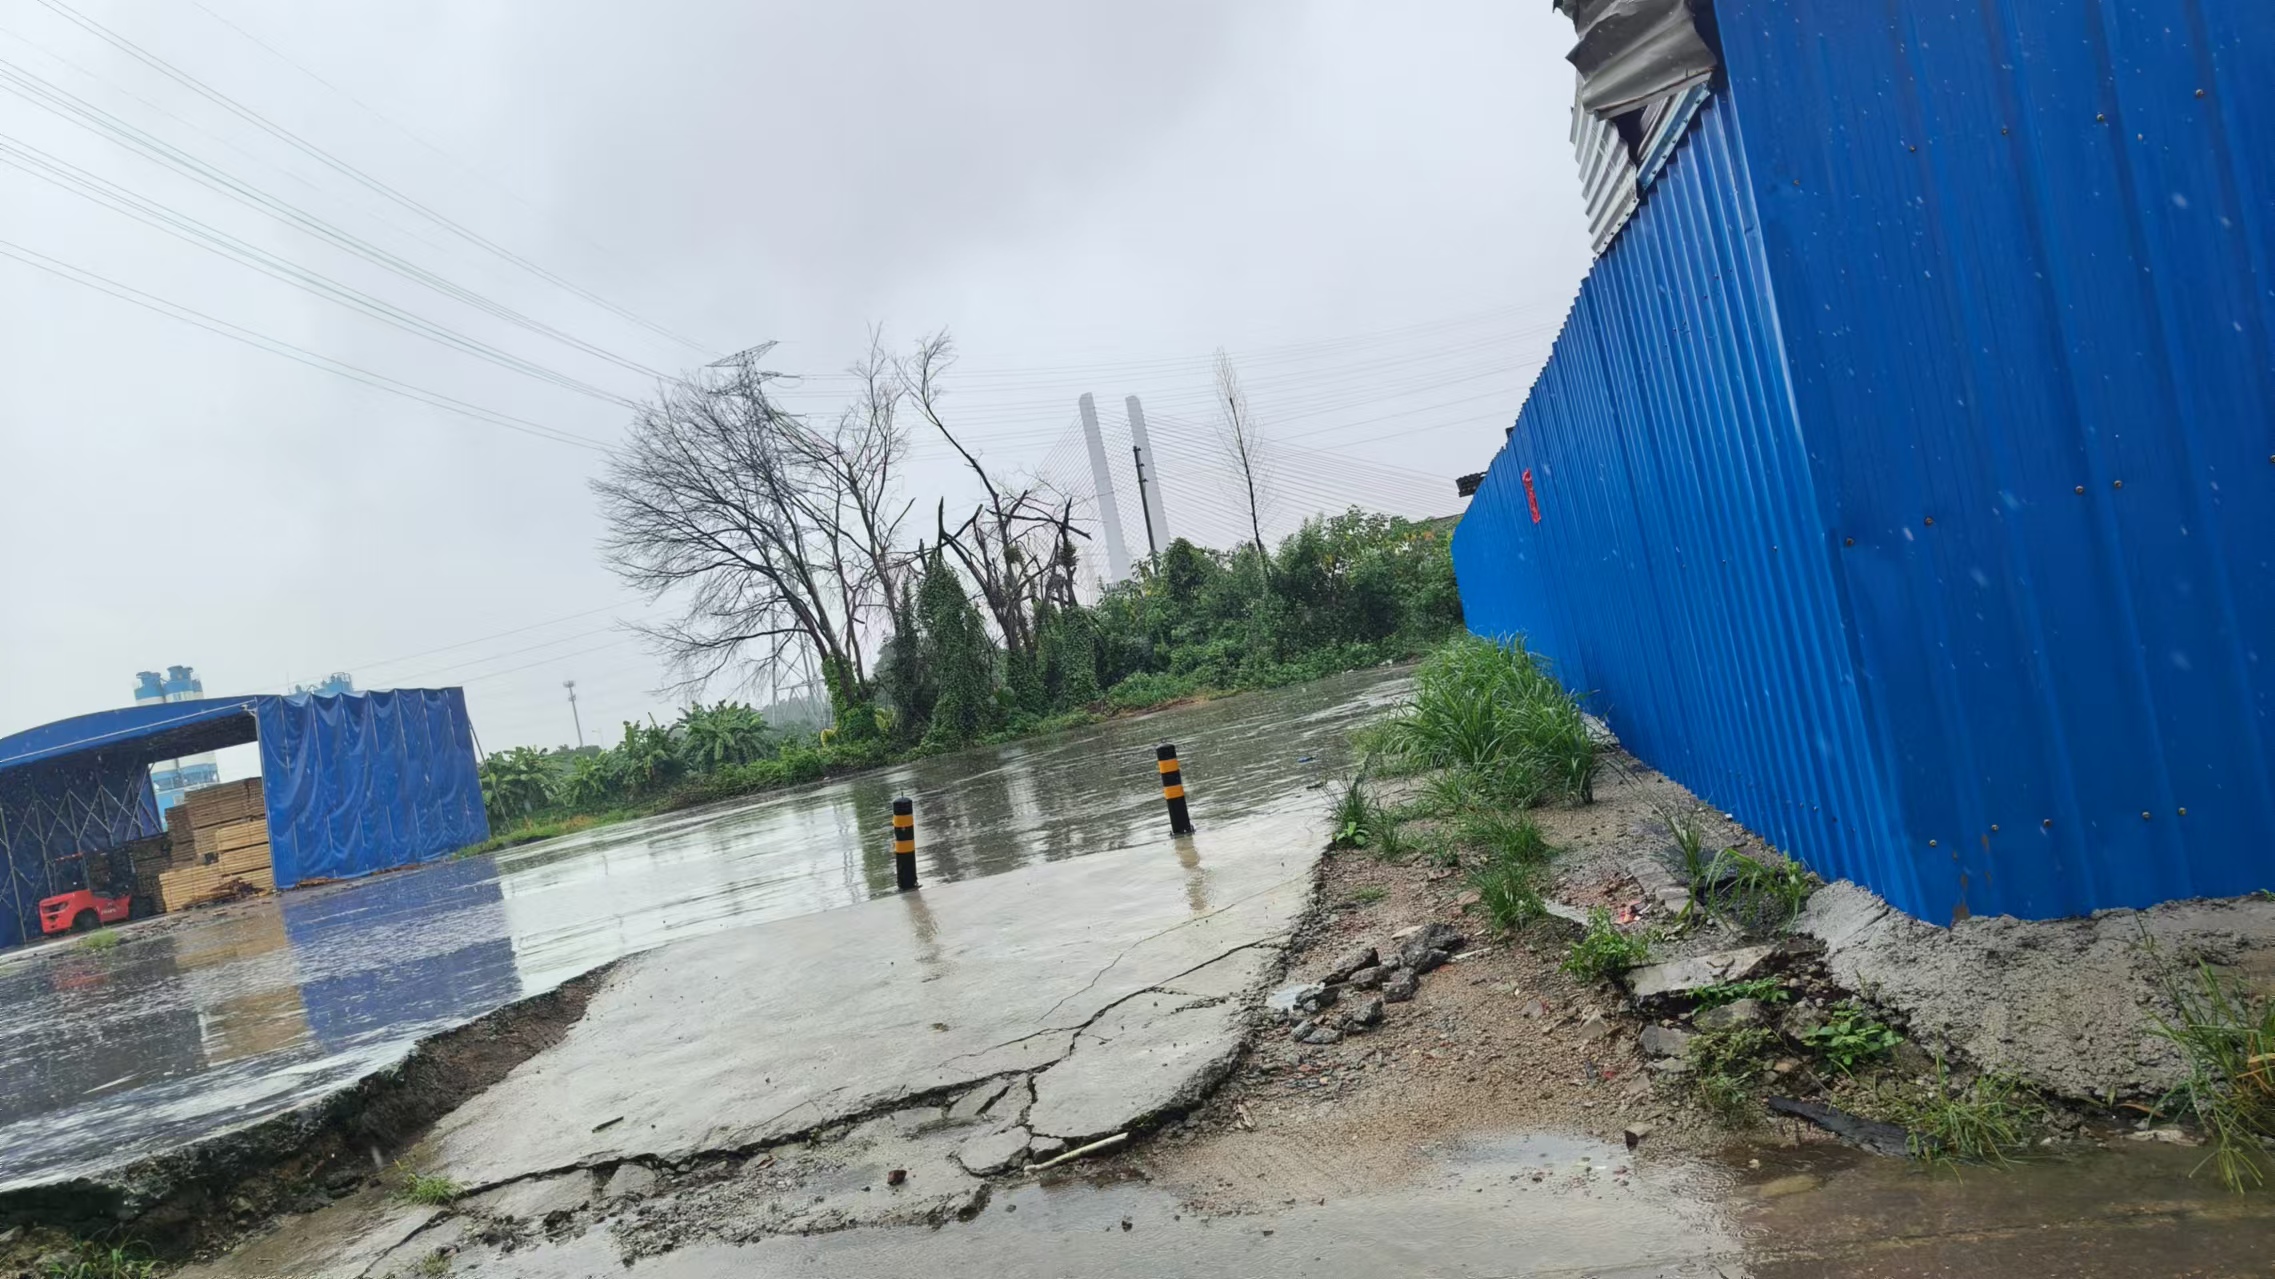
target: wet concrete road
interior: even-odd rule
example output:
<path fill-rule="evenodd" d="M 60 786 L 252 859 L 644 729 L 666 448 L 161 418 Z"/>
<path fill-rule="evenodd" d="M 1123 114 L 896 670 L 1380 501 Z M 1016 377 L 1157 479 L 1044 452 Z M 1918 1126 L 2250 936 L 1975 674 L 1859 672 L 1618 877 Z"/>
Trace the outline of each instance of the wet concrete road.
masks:
<path fill-rule="evenodd" d="M 1397 675 L 1369 672 L 993 749 L 977 750 L 753 802 L 615 826 L 523 849 L 153 921 L 121 930 L 124 943 L 107 953 L 54 945 L 0 960 L 0 1191 L 85 1175 L 278 1114 L 396 1061 L 419 1039 L 630 953 L 751 923 L 807 915 L 891 893 L 888 806 L 898 793 L 917 797 L 921 872 L 927 882 L 966 880 L 1165 839 L 1151 748 L 1165 732 L 1179 740 L 1203 831 L 1250 819 L 1342 766 L 1349 726 L 1397 694 Z"/>

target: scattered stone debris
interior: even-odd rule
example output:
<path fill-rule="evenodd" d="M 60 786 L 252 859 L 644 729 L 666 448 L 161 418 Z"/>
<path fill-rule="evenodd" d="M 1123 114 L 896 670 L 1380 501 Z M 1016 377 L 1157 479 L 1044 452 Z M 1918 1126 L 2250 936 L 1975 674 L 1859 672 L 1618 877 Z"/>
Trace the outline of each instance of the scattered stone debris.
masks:
<path fill-rule="evenodd" d="M 1752 998 L 1741 998 L 1719 1006 L 1700 1011 L 1693 1016 L 1693 1023 L 1700 1031 L 1719 1031 L 1758 1025 L 1764 1021 L 1764 1009 L 1760 1001 Z"/>
<path fill-rule="evenodd" d="M 1681 1058 L 1687 1053 L 1688 1047 L 1694 1036 L 1688 1032 L 1655 1024 L 1644 1026 L 1639 1034 L 1638 1043 L 1643 1052 L 1650 1058 Z"/>
<path fill-rule="evenodd" d="M 1399 968 L 1392 971 L 1382 982 L 1381 997 L 1388 1002 L 1403 1002 L 1412 1000 L 1419 989 L 1419 980 L 1415 972 L 1408 968 Z"/>

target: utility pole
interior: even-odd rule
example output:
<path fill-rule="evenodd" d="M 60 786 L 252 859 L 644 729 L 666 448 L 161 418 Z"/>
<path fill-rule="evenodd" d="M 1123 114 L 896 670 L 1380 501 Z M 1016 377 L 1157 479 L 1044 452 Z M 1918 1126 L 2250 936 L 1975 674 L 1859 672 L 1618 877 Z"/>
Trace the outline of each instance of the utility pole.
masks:
<path fill-rule="evenodd" d="M 1115 493 L 1101 434 L 1093 396 L 1086 392 L 1079 397 L 1079 409 L 1093 475 L 1099 514 L 1107 552 L 1110 582 L 1120 582 L 1129 576 L 1130 566 L 1128 553 L 1123 539 Z"/>
<path fill-rule="evenodd" d="M 1149 545 L 1156 555 L 1171 536 L 1163 502 L 1160 473 L 1156 458 L 1151 449 L 1144 413 L 1138 397 L 1130 394 L 1125 400 L 1134 452 L 1137 459 L 1141 502 L 1146 517 Z"/>
<path fill-rule="evenodd" d="M 1157 559 L 1159 555 L 1151 504 L 1148 500 L 1148 484 L 1144 449 L 1134 444 L 1132 448 L 1134 466 L 1146 531 L 1149 559 Z"/>
<path fill-rule="evenodd" d="M 581 729 L 581 717 L 577 709 L 577 700 L 575 692 L 576 680 L 567 678 L 562 684 L 566 690 L 576 730 L 578 750 L 582 750 L 585 744 Z"/>

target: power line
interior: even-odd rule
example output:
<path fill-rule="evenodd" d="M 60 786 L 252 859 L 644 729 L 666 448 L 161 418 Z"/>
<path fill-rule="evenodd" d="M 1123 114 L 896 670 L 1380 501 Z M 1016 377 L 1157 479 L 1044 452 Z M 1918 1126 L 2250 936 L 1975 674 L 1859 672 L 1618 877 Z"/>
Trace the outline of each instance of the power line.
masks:
<path fill-rule="evenodd" d="M 246 241 L 152 201 L 10 136 L 0 133 L 0 160 L 71 193 L 125 214 L 194 245 L 403 330 L 508 369 L 627 408 L 638 408 L 637 402 L 546 367 L 412 313 L 365 292 L 270 253 Z"/>
<path fill-rule="evenodd" d="M 233 114 L 380 195 L 432 221 L 461 238 L 534 275 L 646 329 L 700 352 L 708 349 L 701 345 L 641 316 L 497 244 L 277 124 L 58 0 L 38 0 L 38 3 Z"/>
<path fill-rule="evenodd" d="M 665 377 L 660 371 L 618 355 L 483 295 L 258 188 L 10 62 L 0 58 L 0 87 L 242 204 L 258 210 L 295 229 L 453 300 L 648 378 Z"/>
<path fill-rule="evenodd" d="M 349 364 L 142 291 L 5 240 L 0 240 L 0 256 L 8 256 L 42 271 L 270 353 L 437 408 L 528 435 L 606 453 L 607 444 L 530 420 L 495 411 Z"/>

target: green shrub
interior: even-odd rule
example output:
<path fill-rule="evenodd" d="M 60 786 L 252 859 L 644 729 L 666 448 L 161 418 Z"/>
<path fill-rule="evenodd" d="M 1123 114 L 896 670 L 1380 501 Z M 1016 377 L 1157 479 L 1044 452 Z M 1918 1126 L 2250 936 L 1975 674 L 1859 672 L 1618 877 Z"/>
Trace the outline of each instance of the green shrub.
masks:
<path fill-rule="evenodd" d="M 1561 966 L 1563 971 L 1574 978 L 1585 981 L 1604 981 L 1624 973 L 1647 959 L 1651 942 L 1648 936 L 1623 934 L 1614 923 L 1608 910 L 1599 907 L 1590 911 L 1588 924 L 1581 938 L 1572 944 Z"/>

